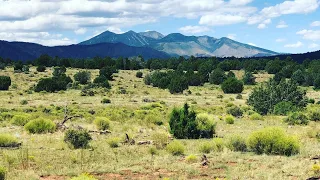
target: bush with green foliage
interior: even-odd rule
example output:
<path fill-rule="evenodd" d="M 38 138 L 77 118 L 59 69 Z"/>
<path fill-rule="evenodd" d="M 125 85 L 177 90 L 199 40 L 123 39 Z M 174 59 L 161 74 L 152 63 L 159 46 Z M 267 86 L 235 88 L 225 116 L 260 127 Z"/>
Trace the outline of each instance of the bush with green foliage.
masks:
<path fill-rule="evenodd" d="M 113 138 L 109 138 L 107 141 L 108 145 L 112 148 L 118 148 L 120 145 L 120 138 L 116 137 L 112 137 Z"/>
<path fill-rule="evenodd" d="M 176 156 L 183 155 L 185 151 L 185 146 L 180 142 L 181 141 L 176 140 L 172 141 L 172 142 L 168 144 L 166 148 L 168 152 L 169 152 L 173 155 Z"/>
<path fill-rule="evenodd" d="M 232 106 L 227 108 L 227 113 L 235 117 L 241 117 L 243 114 L 243 110 L 239 107 L 234 105 Z"/>
<path fill-rule="evenodd" d="M 219 85 L 224 82 L 227 78 L 226 74 L 225 73 L 222 69 L 219 68 L 214 70 L 210 73 L 209 78 L 209 82 L 212 84 Z"/>
<path fill-rule="evenodd" d="M 284 119 L 284 122 L 288 123 L 290 125 L 308 125 L 309 121 L 308 117 L 304 114 L 301 112 L 293 112 L 295 113 L 291 113 L 288 117 Z"/>
<path fill-rule="evenodd" d="M 297 154 L 300 150 L 300 146 L 299 142 L 296 138 L 292 136 L 288 136 L 283 129 L 274 127 L 270 127 L 252 133 L 248 139 L 247 144 L 249 149 L 257 154 L 279 155 L 284 155 L 289 156 Z"/>
<path fill-rule="evenodd" d="M 313 86 L 314 84 L 314 89 L 317 90 L 319 90 L 320 88 L 320 76 L 319 76 L 314 79 L 314 83 Z"/>
<path fill-rule="evenodd" d="M 94 121 L 94 123 L 99 130 L 108 130 L 110 127 L 110 120 L 106 118 L 102 117 L 97 117 Z"/>
<path fill-rule="evenodd" d="M 197 156 L 192 154 L 190 155 L 189 155 L 185 158 L 186 162 L 191 163 L 196 163 L 198 160 Z"/>
<path fill-rule="evenodd" d="M 69 129 L 65 134 L 64 141 L 75 148 L 76 149 L 81 149 L 86 148 L 90 145 L 89 144 L 92 139 L 92 138 L 89 133 L 85 130 L 79 130 Z"/>
<path fill-rule="evenodd" d="M 110 83 L 109 83 L 107 78 L 106 77 L 102 75 L 103 76 L 99 76 L 95 78 L 93 82 L 94 84 L 95 85 L 99 87 L 110 89 L 111 87 Z"/>
<path fill-rule="evenodd" d="M 229 71 L 227 75 L 227 78 L 236 78 L 236 75 L 233 73 L 235 72 Z"/>
<path fill-rule="evenodd" d="M 6 176 L 6 169 L 4 167 L 0 166 L 0 180 L 5 180 Z"/>
<path fill-rule="evenodd" d="M 0 91 L 3 90 L 8 90 L 11 85 L 11 78 L 8 76 L 0 76 Z"/>
<path fill-rule="evenodd" d="M 251 120 L 263 120 L 263 116 L 262 116 L 258 113 L 253 113 L 250 117 Z"/>
<path fill-rule="evenodd" d="M 203 142 L 199 147 L 199 152 L 206 154 L 208 154 L 212 151 L 214 150 L 214 144 L 211 142 Z"/>
<path fill-rule="evenodd" d="M 291 102 L 287 102 L 283 101 L 284 102 L 280 102 L 274 106 L 273 114 L 274 113 L 276 115 L 287 115 L 291 112 L 293 112 L 297 110 L 297 109 Z"/>
<path fill-rule="evenodd" d="M 58 77 L 66 74 L 66 69 L 67 71 L 66 67 L 62 66 L 63 67 L 54 67 L 53 69 L 53 73 L 51 74 L 55 77 Z"/>
<path fill-rule="evenodd" d="M 78 83 L 85 85 L 83 84 L 88 84 L 91 80 L 91 73 L 87 71 L 79 71 L 81 72 L 77 72 L 74 76 L 74 80 L 78 82 L 80 82 Z"/>
<path fill-rule="evenodd" d="M 165 147 L 169 142 L 169 137 L 167 133 L 159 132 L 152 134 L 151 138 L 155 146 L 159 149 L 161 149 Z"/>
<path fill-rule="evenodd" d="M 32 120 L 30 121 L 24 126 L 25 128 L 29 133 L 36 134 L 51 133 L 55 131 L 56 129 L 56 124 L 50 120 L 48 119 L 40 118 L 38 119 Z"/>
<path fill-rule="evenodd" d="M 102 99 L 101 103 L 104 104 L 110 104 L 111 102 L 111 100 L 107 98 L 103 98 L 105 99 Z"/>
<path fill-rule="evenodd" d="M 170 116 L 170 120 L 169 125 L 170 123 L 171 132 L 176 138 L 181 139 L 191 139 L 208 138 L 212 138 L 214 133 L 215 133 L 215 128 L 216 124 L 213 121 L 202 116 L 197 117 L 196 113 L 192 110 L 190 110 L 188 104 L 185 104 L 183 108 L 181 109 L 173 109 L 173 110 Z"/>
<path fill-rule="evenodd" d="M 82 174 L 76 177 L 74 177 L 70 180 L 96 180 L 98 179 L 94 178 L 95 177 L 89 174 L 85 173 L 83 174 Z"/>
<path fill-rule="evenodd" d="M 214 138 L 213 140 L 214 148 L 216 152 L 222 152 L 224 150 L 225 144 L 222 138 Z"/>
<path fill-rule="evenodd" d="M 302 70 L 299 69 L 293 73 L 291 77 L 292 80 L 296 82 L 300 85 L 303 85 L 305 82 L 305 75 L 302 71 Z"/>
<path fill-rule="evenodd" d="M 225 122 L 228 124 L 234 124 L 235 122 L 235 118 L 231 115 L 227 115 L 225 119 Z"/>
<path fill-rule="evenodd" d="M 100 69 L 99 74 L 101 76 L 103 76 L 107 78 L 107 80 L 113 80 L 113 74 L 118 72 L 118 71 L 115 67 L 111 66 L 107 66 L 109 67 L 102 67 L 104 68 Z"/>
<path fill-rule="evenodd" d="M 23 126 L 27 124 L 30 120 L 28 116 L 26 115 L 14 115 L 11 120 L 11 122 L 10 120 L 11 124 L 18 126 Z"/>
<path fill-rule="evenodd" d="M 228 142 L 227 146 L 230 150 L 235 151 L 246 152 L 247 150 L 246 139 L 241 136 L 237 135 L 233 135 L 235 136 L 231 136 Z"/>
<path fill-rule="evenodd" d="M 46 66 L 40 65 L 35 69 L 39 72 L 45 72 L 46 70 Z"/>
<path fill-rule="evenodd" d="M 18 143 L 17 137 L 16 139 L 14 136 L 7 134 L 0 134 L 0 147 L 13 147 L 17 145 Z"/>
<path fill-rule="evenodd" d="M 245 73 L 242 80 L 245 85 L 255 85 L 256 84 L 255 80 L 256 80 L 255 76 L 252 76 L 254 75 L 250 72 L 245 72 Z"/>
<path fill-rule="evenodd" d="M 316 121 L 316 122 L 320 121 L 320 112 L 318 111 L 313 110 L 309 113 L 309 117 L 311 121 Z"/>
<path fill-rule="evenodd" d="M 228 79 L 224 81 L 221 85 L 221 87 L 224 93 L 229 94 L 233 94 L 242 93 L 243 89 L 244 89 L 243 82 L 235 78 L 228 78 Z"/>
<path fill-rule="evenodd" d="M 298 108 L 302 108 L 306 106 L 307 104 L 306 92 L 299 89 L 297 83 L 293 81 L 289 80 L 290 81 L 283 80 L 279 83 L 273 80 L 268 81 L 270 82 L 265 83 L 258 87 L 254 89 L 252 93 L 249 95 L 248 104 L 252 106 L 256 112 L 260 113 L 260 114 L 264 115 L 268 113 L 272 113 L 275 105 L 281 102 L 288 102 L 292 103 L 292 105 Z"/>
<path fill-rule="evenodd" d="M 181 76 L 177 76 L 173 78 L 172 77 L 170 84 L 168 86 L 169 92 L 172 94 L 178 93 L 182 93 L 185 90 L 189 88 L 188 82 L 186 78 Z"/>
<path fill-rule="evenodd" d="M 35 87 L 35 92 L 45 91 L 48 92 L 53 92 L 62 90 L 66 90 L 68 84 L 73 82 L 72 79 L 64 74 L 63 75 L 57 76 L 55 76 L 51 78 L 47 78 L 41 79 Z"/>
<path fill-rule="evenodd" d="M 139 71 L 136 73 L 136 77 L 138 78 L 142 78 L 143 76 L 143 72 Z"/>

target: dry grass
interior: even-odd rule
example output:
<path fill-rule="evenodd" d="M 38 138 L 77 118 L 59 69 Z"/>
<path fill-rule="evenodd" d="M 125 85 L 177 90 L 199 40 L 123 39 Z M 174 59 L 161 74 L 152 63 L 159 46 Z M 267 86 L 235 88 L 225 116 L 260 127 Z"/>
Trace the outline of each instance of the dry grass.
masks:
<path fill-rule="evenodd" d="M 226 105 L 231 103 L 246 108 L 246 99 L 253 87 L 247 85 L 243 94 L 243 100 L 235 99 L 236 95 L 225 95 L 218 86 L 206 84 L 202 87 L 191 87 L 192 95 L 172 95 L 166 90 L 162 90 L 144 85 L 143 80 L 135 77 L 136 71 L 121 71 L 112 83 L 112 88 L 109 92 L 99 91 L 94 97 L 80 97 L 80 90 L 72 90 L 56 93 L 35 93 L 29 94 L 25 92 L 31 87 L 42 77 L 51 76 L 51 69 L 43 73 L 34 74 L 36 68 L 32 67 L 30 74 L 14 74 L 12 69 L 0 71 L 0 75 L 9 75 L 17 86 L 17 90 L 12 88 L 8 91 L 0 91 L 1 108 L 9 109 L 12 114 L 22 113 L 23 109 L 32 108 L 39 111 L 30 113 L 32 118 L 44 116 L 57 122 L 63 119 L 63 108 L 67 103 L 70 114 L 81 114 L 85 117 L 67 123 L 80 125 L 91 130 L 96 130 L 93 120 L 97 117 L 108 117 L 111 121 L 110 126 L 112 134 L 104 135 L 94 134 L 90 149 L 80 150 L 71 150 L 63 141 L 64 135 L 62 131 L 51 134 L 37 135 L 28 134 L 22 127 L 12 126 L 8 120 L 0 121 L 0 132 L 11 134 L 17 137 L 24 144 L 20 150 L 0 149 L 0 166 L 4 166 L 9 169 L 8 176 L 9 180 L 40 179 L 67 179 L 85 172 L 91 173 L 98 179 L 150 179 L 162 179 L 166 177 L 173 179 L 278 179 L 305 179 L 314 175 L 311 170 L 313 163 L 309 158 L 320 154 L 320 142 L 308 136 L 311 127 L 319 127 L 320 123 L 313 123 L 308 126 L 288 126 L 282 122 L 283 117 L 273 116 L 265 116 L 263 121 L 252 121 L 247 113 L 241 118 L 235 120 L 235 124 L 231 125 L 227 124 L 223 121 L 226 114 Z M 137 141 L 150 140 L 153 134 L 160 132 L 168 133 L 168 115 L 173 107 L 183 105 L 187 101 L 198 112 L 205 112 L 213 115 L 217 123 L 217 134 L 226 142 L 231 135 L 239 135 L 246 137 L 255 130 L 271 126 L 278 126 L 283 128 L 290 134 L 298 136 L 302 145 L 301 153 L 291 157 L 258 155 L 247 153 L 232 152 L 226 148 L 221 152 L 212 152 L 207 155 L 210 162 L 209 167 L 201 167 L 200 162 L 192 163 L 186 161 L 184 156 L 173 156 L 164 149 L 157 150 L 158 154 L 151 156 L 150 151 L 151 145 L 122 145 L 118 148 L 110 148 L 107 142 L 110 138 L 117 137 L 124 138 L 126 132 Z M 185 156 L 193 154 L 200 160 L 202 155 L 199 151 L 199 146 L 208 140 L 181 140 L 185 147 Z M 154 101 L 158 103 L 162 101 L 166 104 L 159 108 L 147 110 L 141 108 L 152 104 L 143 101 L 145 100 Z M 308 88 L 308 96 L 319 100 L 320 93 Z M 259 83 L 266 80 L 271 76 L 267 74 L 256 74 Z M 154 118 L 162 119 L 165 123 L 161 126 L 151 123 Z M 109 98 L 112 103 L 107 105 L 99 102 L 104 98 Z M 72 76 L 79 70 L 75 69 L 68 69 L 67 74 Z M 119 87 L 126 88 L 127 94 L 119 94 Z M 90 70 L 93 78 L 98 75 L 98 70 Z M 28 105 L 20 105 L 21 100 L 28 100 Z M 88 114 L 88 110 L 95 110 L 95 115 Z M 51 109 L 50 113 L 43 112 L 44 108 Z M 236 75 L 240 77 L 244 73 L 236 71 Z M 147 112 L 148 117 L 143 116 L 140 112 Z M 223 99 L 218 98 L 217 95 L 223 95 Z M 320 108 L 319 104 L 312 108 Z M 62 110 L 56 109 L 59 105 Z M 144 74 L 149 73 L 145 69 Z"/>

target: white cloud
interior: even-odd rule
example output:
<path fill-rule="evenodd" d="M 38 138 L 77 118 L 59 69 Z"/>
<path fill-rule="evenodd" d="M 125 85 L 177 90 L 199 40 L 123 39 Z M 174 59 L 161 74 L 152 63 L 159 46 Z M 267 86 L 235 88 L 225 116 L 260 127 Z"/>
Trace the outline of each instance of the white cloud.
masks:
<path fill-rule="evenodd" d="M 203 25 L 218 26 L 226 25 L 235 24 L 243 22 L 247 21 L 246 20 L 246 18 L 241 16 L 235 15 L 223 15 L 215 14 L 211 14 L 209 15 L 205 15 L 201 17 L 199 24 Z"/>
<path fill-rule="evenodd" d="M 22 32 L 17 32 L 11 33 L 1 32 L 0 35 L 0 39 L 4 39 L 8 41 L 30 42 L 35 43 L 40 43 L 40 44 L 48 46 L 65 45 L 75 44 L 76 43 L 75 40 L 72 40 L 63 36 L 62 34 L 51 34 L 47 32 L 26 32 L 28 33 Z"/>
<path fill-rule="evenodd" d="M 303 29 L 305 30 L 302 30 L 296 33 L 297 34 L 301 35 L 303 36 L 303 40 L 304 39 L 315 41 L 320 40 L 320 30 L 309 30 Z"/>
<path fill-rule="evenodd" d="M 280 21 L 276 27 L 277 28 L 286 28 L 289 26 L 285 23 L 287 22 L 281 21 Z"/>
<path fill-rule="evenodd" d="M 285 1 L 274 6 L 270 6 L 262 9 L 259 13 L 248 18 L 248 24 L 257 24 L 262 22 L 266 19 L 275 18 L 283 15 L 294 14 L 305 14 L 313 12 L 317 10 L 320 4 L 318 0 L 294 0 L 292 1 Z"/>
<path fill-rule="evenodd" d="M 291 44 L 287 44 L 283 47 L 290 48 L 298 48 L 303 46 L 303 43 L 299 41 L 297 43 Z"/>
<path fill-rule="evenodd" d="M 283 38 L 279 38 L 275 40 L 277 41 L 275 42 L 279 42 L 277 43 L 281 42 L 285 42 L 287 40 Z"/>
<path fill-rule="evenodd" d="M 229 34 L 228 33 L 227 38 L 234 40 L 235 40 L 237 35 L 235 34 Z"/>
<path fill-rule="evenodd" d="M 266 24 L 259 24 L 257 28 L 260 29 L 265 29 L 267 27 Z"/>
<path fill-rule="evenodd" d="M 256 46 L 257 48 L 257 45 L 253 43 L 247 43 L 252 46 Z"/>
<path fill-rule="evenodd" d="M 320 21 L 315 21 L 311 23 L 310 26 L 315 27 L 316 27 L 320 26 Z"/>
<path fill-rule="evenodd" d="M 81 28 L 79 29 L 74 31 L 75 33 L 75 34 L 79 35 L 84 34 L 88 31 L 87 30 L 86 28 Z"/>
<path fill-rule="evenodd" d="M 314 49 L 319 47 L 319 45 L 315 43 L 313 43 L 309 45 L 308 48 L 310 49 Z"/>
<path fill-rule="evenodd" d="M 264 20 L 261 24 L 259 24 L 257 28 L 260 29 L 264 29 L 268 27 L 266 26 L 272 22 L 271 19 L 266 19 L 268 20 Z"/>
<path fill-rule="evenodd" d="M 197 34 L 210 31 L 211 30 L 207 27 L 203 26 L 187 26 L 179 28 L 179 31 L 186 34 Z"/>

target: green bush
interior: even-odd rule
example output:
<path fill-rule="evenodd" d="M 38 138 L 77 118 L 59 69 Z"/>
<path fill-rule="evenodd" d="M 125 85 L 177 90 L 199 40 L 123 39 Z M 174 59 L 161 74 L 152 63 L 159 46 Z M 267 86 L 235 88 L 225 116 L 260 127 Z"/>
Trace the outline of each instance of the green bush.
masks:
<path fill-rule="evenodd" d="M 107 142 L 111 148 L 118 148 L 120 145 L 120 138 L 116 137 L 112 137 L 114 138 L 109 138 L 107 141 Z"/>
<path fill-rule="evenodd" d="M 214 150 L 214 144 L 210 142 L 206 142 L 202 143 L 199 147 L 199 150 L 201 153 L 208 154 L 212 151 Z"/>
<path fill-rule="evenodd" d="M 297 110 L 295 106 L 290 102 L 281 102 L 277 104 L 274 107 L 273 113 L 276 115 L 287 115 L 291 112 L 293 112 Z"/>
<path fill-rule="evenodd" d="M 258 87 L 254 89 L 252 93 L 249 95 L 248 104 L 252 106 L 257 113 L 264 115 L 268 113 L 272 113 L 274 110 L 274 106 L 279 103 L 284 101 L 285 99 L 285 102 L 291 102 L 293 106 L 297 107 L 298 109 L 301 108 L 305 107 L 307 105 L 306 92 L 299 89 L 297 84 L 293 81 L 288 80 L 290 81 L 283 80 L 279 83 L 273 80 L 268 81 L 270 82 L 265 83 Z"/>
<path fill-rule="evenodd" d="M 79 82 L 81 84 L 88 84 L 91 80 L 91 73 L 87 71 L 79 71 L 81 72 L 77 72 L 74 76 L 75 81 Z"/>
<path fill-rule="evenodd" d="M 183 108 L 179 109 L 174 108 L 171 114 L 170 115 L 170 119 L 169 123 L 171 131 L 171 132 L 176 138 L 181 139 L 191 139 L 208 138 L 212 138 L 214 133 L 215 133 L 215 124 L 212 120 L 208 119 L 202 117 L 196 118 L 197 117 L 196 113 L 192 110 L 189 110 L 189 108 L 188 104 L 185 104 Z"/>
<path fill-rule="evenodd" d="M 100 102 L 103 104 L 110 104 L 111 102 L 111 100 L 106 98 L 105 98 Z"/>
<path fill-rule="evenodd" d="M 0 180 L 5 180 L 6 176 L 6 169 L 4 167 L 0 166 Z"/>
<path fill-rule="evenodd" d="M 247 150 L 246 139 L 240 136 L 232 136 L 229 140 L 228 145 L 229 149 L 233 151 L 235 151 L 246 152 Z"/>
<path fill-rule="evenodd" d="M 255 79 L 256 79 L 251 72 L 245 72 L 245 74 L 242 80 L 245 85 L 255 85 L 256 84 Z"/>
<path fill-rule="evenodd" d="M 285 117 L 284 122 L 288 123 L 290 125 L 307 125 L 309 122 L 308 117 L 302 113 L 300 112 L 295 112 L 291 114 L 286 118 Z"/>
<path fill-rule="evenodd" d="M 196 163 L 198 160 L 197 156 L 192 154 L 188 156 L 184 159 L 189 163 Z"/>
<path fill-rule="evenodd" d="M 160 149 L 160 148 L 164 148 L 169 142 L 169 138 L 168 134 L 160 132 L 158 132 L 153 134 L 152 134 L 151 138 L 155 146 Z"/>
<path fill-rule="evenodd" d="M 185 151 L 185 147 L 184 146 L 180 141 L 175 140 L 173 141 L 167 145 L 167 148 L 166 148 L 168 152 L 169 152 L 173 155 L 175 156 L 182 155 L 183 155 Z"/>
<path fill-rule="evenodd" d="M 23 105 L 27 105 L 28 103 L 28 101 L 27 100 L 24 100 L 20 101 L 20 104 Z"/>
<path fill-rule="evenodd" d="M 65 134 L 64 141 L 75 148 L 75 149 L 79 149 L 86 148 L 89 146 L 89 143 L 92 139 L 89 133 L 85 130 L 77 130 L 69 129 Z"/>
<path fill-rule="evenodd" d="M 227 76 L 226 76 L 224 71 L 222 69 L 218 68 L 218 69 L 213 70 L 211 74 L 209 76 L 209 82 L 212 84 L 219 85 L 224 82 L 227 78 Z"/>
<path fill-rule="evenodd" d="M 227 113 L 235 117 L 241 117 L 243 115 L 243 111 L 240 107 L 236 106 L 232 105 L 234 106 L 232 106 L 227 109 Z"/>
<path fill-rule="evenodd" d="M 248 142 L 247 142 L 249 149 L 258 154 L 262 154 L 264 153 L 270 155 L 283 155 L 290 156 L 299 153 L 300 149 L 300 146 L 298 140 L 294 137 L 286 135 L 283 129 L 274 127 L 270 127 L 252 133 L 248 139 Z"/>
<path fill-rule="evenodd" d="M 39 118 L 39 119 L 32 120 L 30 121 L 25 125 L 25 129 L 30 133 L 35 134 L 50 133 L 54 132 L 56 128 L 56 124 L 50 120 L 48 119 Z"/>
<path fill-rule="evenodd" d="M 72 79 L 64 74 L 63 75 L 57 76 L 55 76 L 51 78 L 47 78 L 41 79 L 35 87 L 35 92 L 45 91 L 48 92 L 53 92 L 62 90 L 66 90 L 68 84 L 73 82 Z"/>
<path fill-rule="evenodd" d="M 76 177 L 74 177 L 70 180 L 98 180 L 91 175 L 85 173 L 83 174 L 82 174 Z"/>
<path fill-rule="evenodd" d="M 17 138 L 14 137 L 14 136 L 7 134 L 0 134 L 0 147 L 12 147 L 18 144 L 18 142 Z"/>
<path fill-rule="evenodd" d="M 222 152 L 224 150 L 225 144 L 222 138 L 214 138 L 213 141 L 214 146 L 214 150 L 217 152 Z"/>
<path fill-rule="evenodd" d="M 8 90 L 11 85 L 11 78 L 8 76 L 0 76 L 0 91 L 3 90 Z"/>
<path fill-rule="evenodd" d="M 110 128 L 110 120 L 106 118 L 102 117 L 97 117 L 94 121 L 94 122 L 96 126 L 99 130 L 106 130 Z"/>
<path fill-rule="evenodd" d="M 137 79 L 138 78 L 142 78 L 143 77 L 143 73 L 140 71 L 139 70 L 136 74 Z"/>
<path fill-rule="evenodd" d="M 228 124 L 234 124 L 235 120 L 235 118 L 231 115 L 227 115 L 225 119 L 225 122 Z"/>
<path fill-rule="evenodd" d="M 186 78 L 182 76 L 175 76 L 175 77 L 171 79 L 170 84 L 168 86 L 169 92 L 172 94 L 179 93 L 183 93 L 183 91 L 189 88 L 188 82 Z"/>
<path fill-rule="evenodd" d="M 318 111 L 312 111 L 309 113 L 309 117 L 311 121 L 317 121 L 315 122 L 320 121 L 320 112 Z"/>
<path fill-rule="evenodd" d="M 107 78 L 104 76 L 99 76 L 95 78 L 93 82 L 96 86 L 104 88 L 110 89 L 111 87 L 110 83 L 109 83 Z"/>
<path fill-rule="evenodd" d="M 18 126 L 25 126 L 29 121 L 29 117 L 26 115 L 17 115 L 13 116 L 13 117 L 10 122 L 11 122 L 11 124 Z"/>
<path fill-rule="evenodd" d="M 243 82 L 239 80 L 238 80 L 235 78 L 228 78 L 228 79 L 224 81 L 221 85 L 221 87 L 224 93 L 229 94 L 233 94 L 242 93 L 243 89 L 244 89 Z"/>
<path fill-rule="evenodd" d="M 39 72 L 45 72 L 46 71 L 46 67 L 41 65 L 39 66 L 38 66 L 36 70 Z"/>
<path fill-rule="evenodd" d="M 261 115 L 257 113 L 253 113 L 250 117 L 251 120 L 263 120 L 263 116 L 261 116 Z"/>
<path fill-rule="evenodd" d="M 201 137 L 211 137 L 214 133 L 215 135 L 216 123 L 214 121 L 214 117 L 211 116 L 205 113 L 201 113 L 196 116 L 196 119 L 197 129 L 201 131 Z"/>

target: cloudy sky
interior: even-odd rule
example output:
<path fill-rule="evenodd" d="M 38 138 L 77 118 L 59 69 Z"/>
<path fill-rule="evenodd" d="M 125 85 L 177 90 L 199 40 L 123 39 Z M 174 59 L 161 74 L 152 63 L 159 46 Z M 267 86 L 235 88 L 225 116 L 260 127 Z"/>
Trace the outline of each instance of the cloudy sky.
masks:
<path fill-rule="evenodd" d="M 25 41 L 38 43 L 49 46 L 74 44 L 85 40 L 107 30 L 117 33 L 122 33 L 131 30 L 138 32 L 153 30 L 166 34 L 178 32 L 188 35 L 209 35 L 217 38 L 226 37 L 245 43 L 280 52 L 289 52 L 296 53 L 320 50 L 320 0 L 290 0 L 286 1 L 278 0 L 104 0 L 0 0 L 0 39 L 10 41 Z"/>

